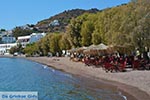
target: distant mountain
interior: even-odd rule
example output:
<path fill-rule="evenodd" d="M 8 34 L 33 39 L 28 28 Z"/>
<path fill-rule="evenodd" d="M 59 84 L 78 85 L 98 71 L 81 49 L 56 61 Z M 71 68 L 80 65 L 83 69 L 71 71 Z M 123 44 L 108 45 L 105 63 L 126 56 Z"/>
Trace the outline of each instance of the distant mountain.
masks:
<path fill-rule="evenodd" d="M 88 10 L 78 9 L 74 9 L 66 11 L 63 12 L 49 18 L 38 22 L 35 26 L 36 29 L 38 29 L 38 31 L 47 32 L 65 32 L 66 28 L 66 27 L 69 23 L 72 18 L 75 18 L 81 15 L 82 15 L 82 14 L 87 12 L 88 13 L 97 13 L 99 10 L 95 8 L 93 9 Z"/>

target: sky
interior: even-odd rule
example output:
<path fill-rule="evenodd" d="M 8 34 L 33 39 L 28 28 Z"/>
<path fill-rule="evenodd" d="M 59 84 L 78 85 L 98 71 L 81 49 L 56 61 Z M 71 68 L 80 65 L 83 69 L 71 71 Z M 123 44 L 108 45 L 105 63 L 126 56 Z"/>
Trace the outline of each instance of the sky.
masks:
<path fill-rule="evenodd" d="M 22 26 L 28 24 L 35 24 L 39 21 L 43 20 L 60 13 L 66 10 L 76 9 L 77 8 L 84 9 L 88 10 L 86 9 L 96 8 L 101 10 L 106 8 L 115 6 L 130 2 L 130 0 L 0 0 L 0 29 L 3 29 L 10 30 L 16 27 L 17 26 Z"/>

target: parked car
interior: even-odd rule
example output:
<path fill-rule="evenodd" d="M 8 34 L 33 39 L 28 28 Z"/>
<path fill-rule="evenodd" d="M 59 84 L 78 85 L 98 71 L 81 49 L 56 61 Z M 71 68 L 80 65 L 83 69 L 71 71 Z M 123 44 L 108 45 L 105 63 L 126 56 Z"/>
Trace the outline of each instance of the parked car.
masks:
<path fill-rule="evenodd" d="M 12 55 L 14 56 L 18 56 L 18 52 L 16 52 Z"/>

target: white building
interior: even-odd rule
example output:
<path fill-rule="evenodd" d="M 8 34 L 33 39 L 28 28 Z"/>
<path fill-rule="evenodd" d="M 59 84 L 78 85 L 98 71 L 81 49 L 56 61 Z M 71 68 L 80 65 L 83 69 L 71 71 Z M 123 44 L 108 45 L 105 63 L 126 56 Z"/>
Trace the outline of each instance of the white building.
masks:
<path fill-rule="evenodd" d="M 52 21 L 49 25 L 50 26 L 59 26 L 60 24 L 58 20 L 56 20 Z"/>
<path fill-rule="evenodd" d="M 24 30 L 29 29 L 27 30 L 32 30 L 34 28 L 32 27 L 31 26 L 27 24 L 27 25 L 20 26 L 18 27 Z"/>
<path fill-rule="evenodd" d="M 18 37 L 18 39 L 16 43 L 8 43 L 8 40 L 9 42 L 11 42 L 11 38 L 10 41 L 9 40 L 9 39 L 8 39 L 7 43 L 3 44 L 0 44 L 0 55 L 2 55 L 8 53 L 9 53 L 9 51 L 12 47 L 17 46 L 18 43 L 22 45 L 23 48 L 25 48 L 27 44 L 31 43 L 36 42 L 42 38 L 47 34 L 45 33 L 32 33 L 31 35 L 27 36 L 22 36 Z"/>
<path fill-rule="evenodd" d="M 21 44 L 24 49 L 28 43 L 29 45 L 29 41 L 31 36 L 20 36 L 19 38 L 18 36 L 17 43 Z"/>
<path fill-rule="evenodd" d="M 7 30 L 9 31 L 0 31 L 0 37 L 3 37 L 5 35 L 12 35 L 12 30 Z"/>
<path fill-rule="evenodd" d="M 17 43 L 20 43 L 21 44 L 23 48 L 25 48 L 27 44 L 33 43 L 36 42 L 45 36 L 46 36 L 46 33 L 32 33 L 31 35 L 27 36 L 22 36 L 18 37 Z"/>
<path fill-rule="evenodd" d="M 31 36 L 29 42 L 29 43 L 33 43 L 38 41 L 45 36 L 46 36 L 46 33 L 33 33 L 29 36 Z"/>
<path fill-rule="evenodd" d="M 16 42 L 16 38 L 11 36 L 12 35 L 6 35 L 2 37 L 2 43 L 5 43 L 3 44 L 8 43 L 15 43 Z"/>
<path fill-rule="evenodd" d="M 0 44 L 0 54 L 2 55 L 6 53 L 9 53 L 9 51 L 12 47 L 17 46 L 17 43 L 11 43 L 7 44 Z"/>

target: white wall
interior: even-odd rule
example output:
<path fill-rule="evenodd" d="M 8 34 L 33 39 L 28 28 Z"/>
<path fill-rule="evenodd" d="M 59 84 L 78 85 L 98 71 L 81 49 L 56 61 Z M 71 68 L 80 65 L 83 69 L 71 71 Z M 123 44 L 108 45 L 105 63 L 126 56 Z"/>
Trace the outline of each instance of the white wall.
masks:
<path fill-rule="evenodd" d="M 0 53 L 1 55 L 7 53 L 9 53 L 9 51 L 12 47 L 17 46 L 17 43 L 11 43 L 7 44 L 0 44 Z"/>

